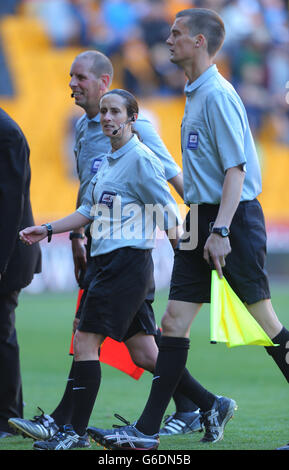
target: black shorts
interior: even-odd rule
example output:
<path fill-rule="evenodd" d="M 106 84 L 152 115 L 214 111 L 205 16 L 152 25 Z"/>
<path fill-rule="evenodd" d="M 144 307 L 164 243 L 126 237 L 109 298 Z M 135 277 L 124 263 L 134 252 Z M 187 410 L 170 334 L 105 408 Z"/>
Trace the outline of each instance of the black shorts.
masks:
<path fill-rule="evenodd" d="M 89 281 L 89 286 L 84 292 L 77 315 L 80 316 L 79 330 L 108 336 L 117 341 L 124 341 L 140 331 L 145 331 L 145 333 L 155 335 L 157 330 L 152 304 L 154 297 L 154 277 L 151 250 L 143 250 L 126 247 L 114 251 L 110 253 L 90 258 L 86 277 Z"/>
<path fill-rule="evenodd" d="M 256 200 L 240 202 L 231 224 L 229 237 L 232 251 L 226 258 L 226 265 L 223 269 L 224 276 L 240 299 L 247 304 L 252 304 L 264 299 L 270 298 L 270 292 L 267 273 L 264 267 L 266 255 L 266 232 L 263 212 L 260 203 Z M 182 250 L 176 248 L 170 290 L 169 299 L 197 303 L 210 303 L 211 275 L 211 268 L 203 257 L 204 246 L 209 235 L 209 223 L 215 220 L 219 209 L 219 205 L 202 204 L 198 208 L 198 244 L 195 250 Z M 188 231 L 189 213 L 186 220 Z"/>

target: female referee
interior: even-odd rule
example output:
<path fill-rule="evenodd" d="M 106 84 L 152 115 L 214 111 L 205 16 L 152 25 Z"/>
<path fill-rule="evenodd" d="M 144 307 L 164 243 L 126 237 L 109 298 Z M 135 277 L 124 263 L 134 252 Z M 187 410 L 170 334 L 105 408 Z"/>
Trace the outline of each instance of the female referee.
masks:
<path fill-rule="evenodd" d="M 91 251 L 94 273 L 83 308 L 79 325 L 74 339 L 75 385 L 73 389 L 73 413 L 72 424 L 65 426 L 51 440 L 34 442 L 34 448 L 45 450 L 64 450 L 89 445 L 86 430 L 99 388 L 101 379 L 101 374 L 98 351 L 106 336 L 121 342 L 137 318 L 137 314 L 146 298 L 153 274 L 153 264 L 151 251 L 154 246 L 154 235 L 156 227 L 155 215 L 168 235 L 174 248 L 177 241 L 177 228 L 181 221 L 176 203 L 172 197 L 160 161 L 146 146 L 142 144 L 134 133 L 132 126 L 138 115 L 138 105 L 133 95 L 124 90 L 113 90 L 103 95 L 100 104 L 101 123 L 104 134 L 110 138 L 112 148 L 88 187 L 84 202 L 76 211 L 66 217 L 45 225 L 26 228 L 20 232 L 20 237 L 23 242 L 30 245 L 47 237 L 49 242 L 53 235 L 82 227 L 93 220 L 91 231 L 92 239 Z M 153 207 L 158 209 L 155 214 Z"/>

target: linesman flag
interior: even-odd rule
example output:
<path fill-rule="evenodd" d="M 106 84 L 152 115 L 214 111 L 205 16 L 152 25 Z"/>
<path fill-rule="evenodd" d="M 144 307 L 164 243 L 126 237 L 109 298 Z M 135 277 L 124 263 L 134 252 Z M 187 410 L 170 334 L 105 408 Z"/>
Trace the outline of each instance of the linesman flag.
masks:
<path fill-rule="evenodd" d="M 233 347 L 243 345 L 275 346 L 265 332 L 252 316 L 245 306 L 232 289 L 224 277 L 220 279 L 216 271 L 212 269 L 211 288 L 210 321 L 210 329 L 211 343 L 221 342 L 225 342 L 228 347 Z"/>

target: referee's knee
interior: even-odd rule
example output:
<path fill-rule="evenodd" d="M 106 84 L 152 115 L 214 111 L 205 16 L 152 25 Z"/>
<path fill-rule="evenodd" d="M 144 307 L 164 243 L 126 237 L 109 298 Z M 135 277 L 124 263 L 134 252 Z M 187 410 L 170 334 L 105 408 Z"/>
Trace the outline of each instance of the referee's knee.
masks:
<path fill-rule="evenodd" d="M 93 360 L 99 360 L 98 352 L 103 338 L 99 336 L 101 335 L 96 335 L 91 333 L 83 332 L 77 330 L 74 336 L 73 346 L 74 350 L 74 361 Z"/>
<path fill-rule="evenodd" d="M 162 334 L 166 336 L 170 336 L 179 337 L 184 336 L 181 319 L 180 320 L 179 316 L 176 316 L 172 310 L 168 308 L 162 318 L 161 324 L 162 330 Z"/>
<path fill-rule="evenodd" d="M 156 359 L 153 355 L 150 355 L 143 353 L 140 350 L 140 353 L 135 355 L 132 357 L 134 362 L 138 367 L 142 368 L 147 371 L 152 372 L 154 372 L 155 369 Z"/>

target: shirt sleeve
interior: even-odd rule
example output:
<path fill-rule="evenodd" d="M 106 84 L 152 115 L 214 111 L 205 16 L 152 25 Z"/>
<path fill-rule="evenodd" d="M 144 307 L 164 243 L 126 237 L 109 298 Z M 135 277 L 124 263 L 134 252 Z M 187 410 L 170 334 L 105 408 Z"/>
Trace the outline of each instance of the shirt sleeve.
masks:
<path fill-rule="evenodd" d="M 235 166 L 241 165 L 245 168 L 246 161 L 245 148 L 245 134 L 247 126 L 243 106 L 231 96 L 225 93 L 215 93 L 207 97 L 207 117 L 212 138 L 216 146 L 224 171 Z"/>
<path fill-rule="evenodd" d="M 94 217 L 92 214 L 92 208 L 94 203 L 93 200 L 93 193 L 96 180 L 96 175 L 94 176 L 90 182 L 85 193 L 83 198 L 82 203 L 77 209 L 77 211 L 89 219 L 93 221 Z"/>
<path fill-rule="evenodd" d="M 165 176 L 167 180 L 169 180 L 177 175 L 181 172 L 181 169 L 176 163 L 166 147 L 163 142 L 159 135 L 154 128 L 150 121 L 141 116 L 139 116 L 134 125 L 135 130 L 139 133 L 140 139 L 161 161 L 164 167 L 165 171 Z"/>
<path fill-rule="evenodd" d="M 137 179 L 138 183 L 135 190 L 139 198 L 146 206 L 146 211 L 154 210 L 157 216 L 157 224 L 161 230 L 167 230 L 182 224 L 182 220 L 177 203 L 172 196 L 164 174 L 164 169 L 156 157 L 148 158 L 144 157 L 140 159 L 137 172 L 139 176 Z"/>
<path fill-rule="evenodd" d="M 83 128 L 85 121 L 85 114 L 78 119 L 78 120 L 75 125 L 74 131 L 75 131 L 74 151 L 74 154 L 76 162 L 76 166 L 78 174 L 79 174 L 78 161 L 79 154 L 81 149 L 81 136 L 83 133 Z"/>

